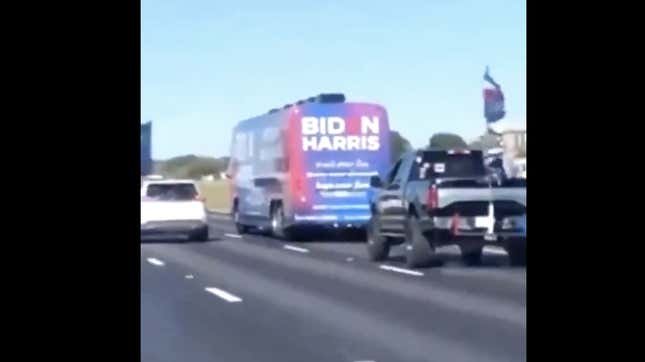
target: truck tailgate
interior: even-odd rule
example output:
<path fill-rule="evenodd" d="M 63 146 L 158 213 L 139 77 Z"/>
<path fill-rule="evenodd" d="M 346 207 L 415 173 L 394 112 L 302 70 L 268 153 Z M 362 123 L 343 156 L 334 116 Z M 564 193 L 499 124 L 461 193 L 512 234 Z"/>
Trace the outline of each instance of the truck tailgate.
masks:
<path fill-rule="evenodd" d="M 526 188 L 496 188 L 438 188 L 438 195 L 439 207 L 443 208 L 457 202 L 482 201 L 514 201 L 526 207 Z"/>

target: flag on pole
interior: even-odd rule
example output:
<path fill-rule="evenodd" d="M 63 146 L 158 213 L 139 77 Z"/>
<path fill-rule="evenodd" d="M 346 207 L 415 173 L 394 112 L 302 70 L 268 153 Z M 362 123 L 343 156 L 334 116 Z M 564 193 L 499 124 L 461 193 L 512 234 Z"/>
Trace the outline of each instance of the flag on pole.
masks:
<path fill-rule="evenodd" d="M 483 91 L 484 105 L 484 116 L 488 125 L 497 122 L 505 116 L 505 111 L 504 96 L 500 85 L 494 81 L 492 77 L 490 76 L 488 66 L 484 75 L 484 80 L 485 82 Z"/>
<path fill-rule="evenodd" d="M 141 125 L 141 137 L 140 141 L 141 149 L 141 174 L 142 176 L 150 174 L 152 171 L 152 165 L 151 144 L 151 140 L 152 122 L 148 122 Z"/>

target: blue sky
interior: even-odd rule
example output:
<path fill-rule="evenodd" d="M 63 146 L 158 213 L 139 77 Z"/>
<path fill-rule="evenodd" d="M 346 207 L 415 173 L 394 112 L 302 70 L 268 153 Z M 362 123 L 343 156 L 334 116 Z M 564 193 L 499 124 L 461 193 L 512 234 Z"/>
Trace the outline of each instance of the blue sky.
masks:
<path fill-rule="evenodd" d="M 370 1 L 366 0 L 309 2 L 295 1 L 142 0 L 141 53 L 141 119 L 153 121 L 153 157 L 166 158 L 189 153 L 213 156 L 228 155 L 232 127 L 236 122 L 265 112 L 269 109 L 323 92 L 344 92 L 349 100 L 380 103 L 388 109 L 391 128 L 399 131 L 415 146 L 424 146 L 433 132 L 455 132 L 470 140 L 484 132 L 482 91 L 484 66 L 491 65 L 491 74 L 502 87 L 506 97 L 507 123 L 525 128 L 526 110 L 526 5 L 524 0 L 460 0 Z"/>

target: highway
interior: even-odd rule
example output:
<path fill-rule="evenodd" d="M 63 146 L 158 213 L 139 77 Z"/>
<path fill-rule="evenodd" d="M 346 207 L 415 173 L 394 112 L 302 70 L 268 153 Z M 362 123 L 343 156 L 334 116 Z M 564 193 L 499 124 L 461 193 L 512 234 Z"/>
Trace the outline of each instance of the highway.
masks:
<path fill-rule="evenodd" d="M 239 236 L 226 216 L 214 214 L 210 217 L 212 238 L 206 243 L 184 242 L 176 240 L 141 240 L 141 361 L 198 362 L 278 361 L 282 362 L 325 361 L 334 362 L 451 361 L 526 361 L 526 269 L 507 267 L 504 253 L 491 249 L 486 251 L 486 266 L 466 267 L 456 262 L 454 250 L 441 251 L 449 262 L 438 268 L 407 270 L 403 264 L 400 250 L 394 249 L 392 259 L 384 263 L 372 263 L 367 260 L 363 244 L 359 242 L 322 240 L 289 243 L 257 235 Z"/>

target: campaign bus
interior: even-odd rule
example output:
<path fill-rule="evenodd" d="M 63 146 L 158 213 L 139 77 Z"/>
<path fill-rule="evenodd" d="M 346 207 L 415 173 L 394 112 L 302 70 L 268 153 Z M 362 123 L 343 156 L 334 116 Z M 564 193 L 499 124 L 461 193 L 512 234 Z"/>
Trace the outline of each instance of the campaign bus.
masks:
<path fill-rule="evenodd" d="M 382 105 L 367 103 L 348 103 L 343 94 L 322 94 L 278 109 L 273 109 L 265 114 L 239 122 L 233 131 L 230 162 L 227 174 L 231 180 L 232 190 L 232 216 L 239 233 L 245 233 L 252 227 L 261 229 L 279 238 L 290 239 L 298 238 L 309 226 L 322 226 L 342 229 L 347 228 L 362 228 L 369 221 L 370 213 L 368 195 L 370 176 L 384 177 L 390 165 L 390 132 L 386 110 Z"/>

